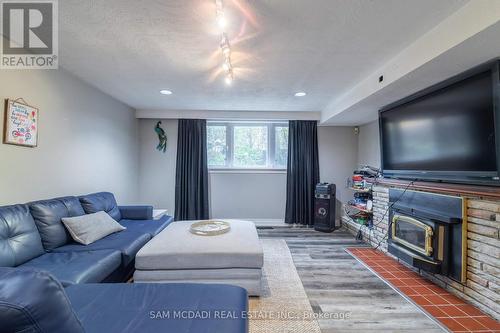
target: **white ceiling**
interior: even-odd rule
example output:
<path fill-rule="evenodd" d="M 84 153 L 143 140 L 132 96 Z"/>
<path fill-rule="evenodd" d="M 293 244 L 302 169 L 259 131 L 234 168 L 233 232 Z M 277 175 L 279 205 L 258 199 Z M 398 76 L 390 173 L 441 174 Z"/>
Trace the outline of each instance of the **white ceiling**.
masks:
<path fill-rule="evenodd" d="M 497 23 L 450 49 L 413 70 L 409 73 L 397 78 L 393 82 L 379 88 L 363 96 L 357 96 L 354 103 L 350 106 L 334 108 L 338 113 L 334 115 L 322 115 L 322 125 L 360 125 L 378 119 L 378 112 L 381 108 L 456 75 L 473 68 L 479 64 L 485 63 L 500 56 L 500 43 L 492 42 L 500 39 L 500 23 Z M 353 92 L 358 93 L 363 90 L 358 88 Z M 377 80 L 376 76 L 373 81 Z"/>
<path fill-rule="evenodd" d="M 232 42 L 235 83 L 229 87 L 224 84 L 220 71 L 221 57 L 218 47 L 220 35 L 215 23 L 215 6 L 213 0 L 65 0 L 60 2 L 60 65 L 92 85 L 137 109 L 152 110 L 315 111 L 322 111 L 328 105 L 447 17 L 466 4 L 467 0 L 225 0 L 230 25 L 229 36 Z M 293 92 L 304 90 L 309 94 L 303 98 L 293 97 Z M 160 89 L 170 89 L 175 93 L 170 96 L 159 95 Z"/>

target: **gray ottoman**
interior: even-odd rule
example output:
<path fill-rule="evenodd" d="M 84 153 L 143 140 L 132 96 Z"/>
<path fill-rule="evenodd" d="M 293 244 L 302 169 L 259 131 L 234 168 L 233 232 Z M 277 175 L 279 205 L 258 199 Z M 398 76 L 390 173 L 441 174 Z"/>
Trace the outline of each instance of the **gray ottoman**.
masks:
<path fill-rule="evenodd" d="M 189 230 L 190 225 L 195 221 L 181 221 L 172 223 L 144 246 L 137 254 L 135 265 L 134 282 L 161 283 L 189 282 L 196 283 L 215 283 L 236 285 L 245 288 L 251 296 L 257 296 L 261 295 L 261 283 L 263 260 L 263 252 L 255 226 L 252 222 L 240 220 L 224 220 L 231 224 L 231 230 L 225 234 L 214 236 L 200 236 L 192 234 Z"/>

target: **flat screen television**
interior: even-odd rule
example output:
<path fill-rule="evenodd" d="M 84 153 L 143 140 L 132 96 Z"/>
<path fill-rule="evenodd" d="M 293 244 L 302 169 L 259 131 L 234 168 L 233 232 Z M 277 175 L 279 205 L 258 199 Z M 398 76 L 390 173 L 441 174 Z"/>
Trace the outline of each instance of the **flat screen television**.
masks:
<path fill-rule="evenodd" d="M 496 185 L 500 187 L 500 60 L 495 60 L 383 108 L 379 114 L 381 146 L 381 163 L 384 177 L 406 179 Z"/>

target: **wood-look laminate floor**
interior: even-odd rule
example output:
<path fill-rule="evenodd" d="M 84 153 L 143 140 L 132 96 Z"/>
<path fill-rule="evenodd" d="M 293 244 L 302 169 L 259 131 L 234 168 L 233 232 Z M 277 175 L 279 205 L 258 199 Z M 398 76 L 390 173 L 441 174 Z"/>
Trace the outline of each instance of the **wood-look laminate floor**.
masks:
<path fill-rule="evenodd" d="M 260 238 L 280 238 L 285 240 L 290 250 L 296 267 L 314 312 L 320 315 L 329 316 L 331 319 L 320 319 L 319 323 L 323 333 L 386 332 L 440 332 L 444 331 L 437 323 L 430 319 L 414 305 L 405 299 L 349 254 L 344 251 L 346 247 L 367 246 L 355 240 L 351 233 L 343 230 L 338 230 L 330 234 L 321 233 L 309 228 L 284 227 L 258 228 Z"/>

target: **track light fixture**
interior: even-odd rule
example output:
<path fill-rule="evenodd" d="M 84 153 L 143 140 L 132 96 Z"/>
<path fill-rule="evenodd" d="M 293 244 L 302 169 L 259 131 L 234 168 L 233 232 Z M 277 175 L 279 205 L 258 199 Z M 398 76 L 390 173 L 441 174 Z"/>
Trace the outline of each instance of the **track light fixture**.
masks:
<path fill-rule="evenodd" d="M 224 30 L 222 33 L 222 38 L 220 43 L 220 47 L 222 54 L 223 58 L 223 62 L 222 67 L 225 73 L 225 81 L 228 86 L 233 82 L 234 77 L 232 64 L 231 59 L 231 47 L 228 36 Z M 216 19 L 218 26 L 222 29 L 226 28 L 227 23 L 224 11 L 224 7 L 223 0 L 215 0 L 216 8 Z"/>

